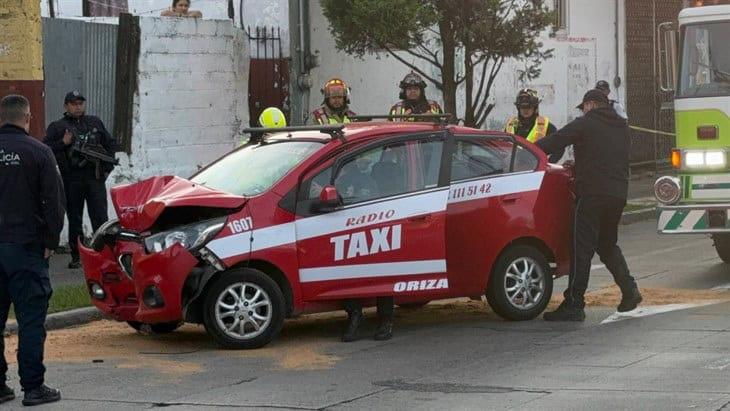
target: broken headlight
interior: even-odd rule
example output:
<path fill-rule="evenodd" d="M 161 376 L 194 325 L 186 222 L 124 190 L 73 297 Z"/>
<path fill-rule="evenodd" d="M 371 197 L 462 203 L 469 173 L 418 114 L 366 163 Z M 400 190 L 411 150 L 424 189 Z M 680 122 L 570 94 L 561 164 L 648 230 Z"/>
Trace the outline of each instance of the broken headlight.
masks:
<path fill-rule="evenodd" d="M 219 233 L 224 226 L 227 216 L 213 219 L 200 222 L 157 233 L 148 237 L 144 240 L 146 248 L 148 252 L 160 252 L 176 244 L 180 244 L 190 251 L 195 251 L 199 249 Z"/>

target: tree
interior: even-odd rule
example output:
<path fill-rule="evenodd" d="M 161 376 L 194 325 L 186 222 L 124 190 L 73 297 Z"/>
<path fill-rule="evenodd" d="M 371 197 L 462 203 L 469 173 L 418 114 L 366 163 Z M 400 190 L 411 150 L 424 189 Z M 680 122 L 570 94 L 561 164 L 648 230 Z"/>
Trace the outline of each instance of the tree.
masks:
<path fill-rule="evenodd" d="M 358 57 L 382 51 L 386 52 L 430 81 L 441 91 L 446 112 L 456 113 L 456 95 L 459 88 L 464 88 L 466 98 L 463 118 L 465 125 L 481 127 L 494 106 L 488 102 L 494 82 L 506 59 L 512 58 L 525 62 L 525 68 L 519 72 L 522 80 L 532 80 L 541 74 L 541 62 L 552 56 L 552 50 L 543 50 L 540 34 L 553 23 L 553 14 L 548 8 L 545 0 L 320 0 L 338 49 Z M 434 67 L 440 75 L 432 76 L 416 62 L 425 62 Z M 463 71 L 457 69 L 457 59 L 463 59 Z"/>

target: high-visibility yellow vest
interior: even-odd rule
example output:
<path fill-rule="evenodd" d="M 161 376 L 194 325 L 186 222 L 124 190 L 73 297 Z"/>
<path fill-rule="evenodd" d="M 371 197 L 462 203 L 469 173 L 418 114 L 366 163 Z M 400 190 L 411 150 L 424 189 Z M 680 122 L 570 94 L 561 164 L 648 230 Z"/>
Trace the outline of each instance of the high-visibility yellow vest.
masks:
<path fill-rule="evenodd" d="M 329 124 L 330 125 L 344 124 L 348 124 L 352 122 L 349 116 L 355 116 L 356 114 L 350 110 L 347 110 L 344 114 L 343 112 L 342 118 L 338 118 L 338 116 L 333 114 L 328 114 L 324 107 L 321 107 L 313 112 L 313 116 L 316 122 L 321 125 Z"/>
<path fill-rule="evenodd" d="M 520 136 L 533 143 L 547 135 L 548 128 L 550 123 L 548 117 L 544 116 L 538 116 L 535 121 L 535 123 L 529 134 L 526 136 Z M 519 126 L 519 117 L 513 117 L 509 119 L 505 128 L 505 132 L 512 134 L 515 134 L 517 129 Z"/>
<path fill-rule="evenodd" d="M 391 107 L 390 111 L 390 115 L 396 115 L 419 114 L 440 114 L 443 112 L 440 106 L 434 101 L 428 99 L 428 111 L 423 113 L 409 113 L 408 109 L 402 101 L 397 103 Z M 415 121 L 415 118 L 404 118 L 402 119 L 395 119 L 395 121 Z"/>

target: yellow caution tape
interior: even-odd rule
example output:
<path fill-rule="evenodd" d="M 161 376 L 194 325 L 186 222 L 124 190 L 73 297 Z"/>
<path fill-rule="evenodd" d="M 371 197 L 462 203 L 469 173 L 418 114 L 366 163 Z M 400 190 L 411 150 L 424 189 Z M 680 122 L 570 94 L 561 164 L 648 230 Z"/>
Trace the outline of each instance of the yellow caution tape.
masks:
<path fill-rule="evenodd" d="M 631 129 L 644 132 L 674 137 L 676 135 L 675 133 L 671 133 L 658 130 L 649 129 L 636 126 L 629 126 Z"/>

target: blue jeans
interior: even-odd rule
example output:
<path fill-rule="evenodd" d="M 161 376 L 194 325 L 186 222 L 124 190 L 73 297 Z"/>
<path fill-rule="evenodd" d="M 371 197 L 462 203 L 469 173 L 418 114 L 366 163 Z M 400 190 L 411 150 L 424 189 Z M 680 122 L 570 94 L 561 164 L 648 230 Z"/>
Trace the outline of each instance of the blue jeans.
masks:
<path fill-rule="evenodd" d="M 48 273 L 48 262 L 44 257 L 43 245 L 37 244 L 22 244 L 0 243 L 0 333 L 4 332 L 11 303 L 13 304 L 18 325 L 18 347 L 17 356 L 21 387 L 26 391 L 36 388 L 44 383 L 45 368 L 43 364 L 44 345 L 46 336 L 45 323 L 49 301 L 52 291 Z M 3 354 L 0 358 L 0 382 L 6 381 L 7 363 Z M 4 337 L 0 341 L 0 352 L 4 353 Z"/>

